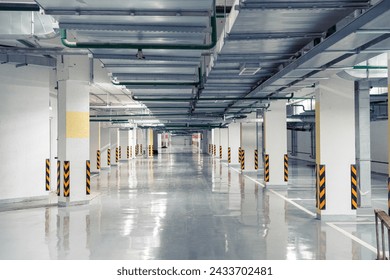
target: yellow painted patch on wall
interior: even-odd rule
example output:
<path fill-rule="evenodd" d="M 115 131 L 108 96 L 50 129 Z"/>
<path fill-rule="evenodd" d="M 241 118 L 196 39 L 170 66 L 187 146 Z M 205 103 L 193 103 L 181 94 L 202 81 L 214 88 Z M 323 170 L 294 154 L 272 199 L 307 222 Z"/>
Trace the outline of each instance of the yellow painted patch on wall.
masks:
<path fill-rule="evenodd" d="M 67 112 L 66 115 L 66 138 L 89 138 L 89 112 Z"/>

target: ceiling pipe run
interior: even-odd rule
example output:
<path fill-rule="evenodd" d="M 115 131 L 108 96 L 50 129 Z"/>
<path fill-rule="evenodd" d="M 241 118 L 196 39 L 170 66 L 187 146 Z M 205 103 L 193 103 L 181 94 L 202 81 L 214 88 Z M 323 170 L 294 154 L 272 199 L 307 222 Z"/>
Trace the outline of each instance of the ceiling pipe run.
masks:
<path fill-rule="evenodd" d="M 0 2 L 0 11 L 21 11 L 34 12 L 38 12 L 40 11 L 40 7 L 36 3 L 20 2 Z"/>
<path fill-rule="evenodd" d="M 214 48 L 217 43 L 217 31 L 216 8 L 215 1 L 213 1 L 213 11 L 210 17 L 210 25 L 212 29 L 211 36 L 211 42 L 208 44 L 180 44 L 176 45 L 172 44 L 161 44 L 157 43 L 153 44 L 122 43 L 104 42 L 75 42 L 67 40 L 67 29 L 60 29 L 61 41 L 63 45 L 69 48 L 75 48 L 112 49 L 136 49 L 140 50 L 145 49 L 158 49 L 181 50 L 208 50 Z"/>
<path fill-rule="evenodd" d="M 247 98 L 232 97 L 209 98 L 204 97 L 198 99 L 196 98 L 143 98 L 132 96 L 133 100 L 137 101 L 146 102 L 178 102 L 207 101 L 238 101 L 238 100 L 242 101 L 246 101 L 273 100 L 285 100 L 298 99 L 302 100 L 307 98 L 299 98 L 301 97 L 294 98 L 294 93 L 293 94 L 292 92 L 290 96 L 280 97 L 271 96 L 267 97 L 245 97 Z"/>

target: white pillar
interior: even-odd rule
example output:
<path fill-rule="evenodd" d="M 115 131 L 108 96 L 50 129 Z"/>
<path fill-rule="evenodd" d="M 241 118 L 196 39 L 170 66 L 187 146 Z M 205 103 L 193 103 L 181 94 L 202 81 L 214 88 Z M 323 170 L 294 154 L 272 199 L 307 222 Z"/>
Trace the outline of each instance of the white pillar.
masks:
<path fill-rule="evenodd" d="M 220 130 L 219 128 L 215 128 L 214 131 L 214 136 L 213 145 L 214 143 L 213 150 L 215 146 L 215 152 L 213 154 L 214 157 L 219 159 L 219 154 L 220 138 Z"/>
<path fill-rule="evenodd" d="M 269 157 L 269 168 L 267 172 L 267 164 L 264 164 L 265 174 L 268 172 L 269 178 L 268 183 L 266 179 L 266 174 L 264 179 L 267 185 L 286 185 L 284 173 L 285 168 L 284 163 L 284 157 L 287 153 L 287 134 L 286 111 L 286 101 L 282 100 L 271 102 L 269 110 L 264 113 L 264 157 Z"/>
<path fill-rule="evenodd" d="M 111 166 L 115 166 L 118 165 L 119 161 L 117 162 L 116 158 L 117 156 L 117 148 L 119 152 L 119 148 L 120 142 L 119 133 L 119 129 L 117 128 L 110 128 L 110 140 L 111 158 Z"/>
<path fill-rule="evenodd" d="M 121 130 L 119 131 L 120 137 L 120 144 L 119 146 L 121 151 L 119 160 L 128 160 L 127 153 L 128 148 L 130 148 L 129 130 L 125 129 L 127 130 Z M 130 155 L 130 152 L 129 153 Z"/>
<path fill-rule="evenodd" d="M 101 169 L 106 169 L 110 167 L 110 164 L 108 164 L 108 150 L 111 149 L 110 134 L 110 128 L 102 127 L 101 125 L 100 132 L 100 143 L 101 163 Z M 111 156 L 110 162 L 112 158 L 112 153 L 110 150 Z"/>
<path fill-rule="evenodd" d="M 129 143 L 131 152 L 130 153 L 130 158 L 133 159 L 136 157 L 135 151 L 135 147 L 137 143 L 136 138 L 136 128 L 132 129 L 129 133 L 129 137 L 130 139 Z"/>
<path fill-rule="evenodd" d="M 100 172 L 101 165 L 101 161 L 100 140 L 100 122 L 91 122 L 90 125 L 90 157 L 91 168 L 91 172 Z M 97 161 L 97 156 L 98 150 L 100 153 L 100 166 L 98 166 Z"/>
<path fill-rule="evenodd" d="M 228 146 L 230 147 L 231 155 L 231 162 L 228 164 L 233 166 L 235 165 L 239 165 L 239 156 L 238 151 L 241 146 L 241 127 L 240 123 L 230 123 L 228 129 Z"/>
<path fill-rule="evenodd" d="M 86 192 L 86 162 L 89 158 L 89 60 L 87 56 L 70 56 L 57 60 L 57 71 L 59 102 L 59 113 L 58 111 L 59 126 L 58 157 L 61 163 L 63 177 L 59 195 L 59 205 L 67 205 L 77 203 L 88 203 Z M 69 176 L 69 190 L 66 185 L 67 181 L 65 172 L 66 164 L 69 164 L 70 175 Z"/>
<path fill-rule="evenodd" d="M 224 129 L 220 129 L 220 145 L 222 148 L 222 155 L 221 160 L 226 161 L 228 160 L 228 149 L 229 141 L 228 136 L 229 138 L 228 128 L 222 128 Z"/>
<path fill-rule="evenodd" d="M 321 219 L 325 219 L 343 216 L 356 216 L 356 211 L 351 208 L 351 165 L 355 163 L 355 121 L 354 98 L 354 83 L 350 81 L 344 80 L 334 75 L 331 79 L 320 82 L 316 89 L 316 147 L 317 151 L 316 155 L 317 173 L 317 216 Z"/>
<path fill-rule="evenodd" d="M 245 122 L 241 123 L 241 149 L 245 152 L 244 163 L 245 168 L 241 171 L 256 171 L 255 166 L 255 151 L 257 148 L 257 123 L 251 120 L 256 120 L 256 113 L 251 113 L 246 120 L 250 121 L 246 123 Z"/>
<path fill-rule="evenodd" d="M 388 164 L 388 215 L 390 215 L 390 164 Z M 388 95 L 390 91 L 390 52 L 387 53 L 388 63 Z M 388 121 L 388 136 L 389 138 L 390 136 L 390 121 Z M 390 147 L 388 147 L 388 162 L 390 162 Z M 388 102 L 388 115 L 390 115 L 390 102 Z"/>
<path fill-rule="evenodd" d="M 154 132 L 153 129 L 150 128 L 145 131 L 146 139 L 146 144 L 145 149 L 146 153 L 146 157 L 153 157 L 153 136 Z"/>

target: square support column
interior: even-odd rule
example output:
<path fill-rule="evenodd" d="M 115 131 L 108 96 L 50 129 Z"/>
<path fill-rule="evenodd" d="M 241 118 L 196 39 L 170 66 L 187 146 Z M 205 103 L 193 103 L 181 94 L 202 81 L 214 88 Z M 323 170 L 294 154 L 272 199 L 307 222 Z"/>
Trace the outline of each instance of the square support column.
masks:
<path fill-rule="evenodd" d="M 100 144 L 101 164 L 101 169 L 106 169 L 110 168 L 111 164 L 108 163 L 111 163 L 111 151 L 110 132 L 110 128 L 102 127 L 101 125 L 100 130 Z M 110 159 L 109 161 L 108 155 L 109 149 L 110 151 Z"/>
<path fill-rule="evenodd" d="M 239 155 L 238 151 L 241 146 L 241 124 L 239 123 L 230 123 L 228 129 L 228 145 L 230 149 L 230 159 L 229 166 L 237 166 L 240 164 L 239 161 Z"/>
<path fill-rule="evenodd" d="M 278 185 L 287 185 L 286 176 L 285 155 L 287 155 L 287 134 L 286 111 L 286 100 L 280 100 L 278 101 L 272 101 L 270 104 L 269 110 L 264 113 L 264 167 L 265 181 L 267 186 Z M 287 170 L 287 178 L 288 176 L 288 168 Z"/>
<path fill-rule="evenodd" d="M 130 143 L 129 134 L 129 130 L 121 130 L 119 131 L 120 137 L 120 146 L 119 144 L 120 150 L 120 155 L 119 160 L 128 160 L 128 154 L 130 158 L 130 151 L 128 153 L 128 148 L 130 149 Z"/>
<path fill-rule="evenodd" d="M 90 171 L 95 173 L 100 172 L 101 167 L 101 163 L 100 136 L 100 122 L 93 122 L 90 125 Z"/>
<path fill-rule="evenodd" d="M 73 204 L 88 203 L 86 188 L 86 161 L 89 160 L 89 136 L 90 131 L 89 122 L 89 59 L 85 56 L 70 56 L 63 59 L 58 59 L 57 66 L 58 89 L 59 99 L 59 108 L 58 115 L 59 125 L 58 158 L 61 163 L 60 169 L 62 177 L 59 192 L 59 205 L 66 206 Z"/>
<path fill-rule="evenodd" d="M 213 145 L 213 149 L 215 149 L 215 151 L 213 151 L 213 157 L 219 159 L 219 155 L 220 139 L 220 130 L 219 128 L 215 128 L 214 130 L 213 128 L 214 134 Z"/>
<path fill-rule="evenodd" d="M 220 159 L 223 161 L 228 161 L 228 143 L 229 145 L 228 136 L 228 128 L 222 128 L 224 129 L 220 129 L 220 143 L 221 149 L 222 155 L 221 153 Z"/>
<path fill-rule="evenodd" d="M 111 166 L 117 166 L 119 163 L 119 148 L 120 144 L 119 129 L 117 128 L 110 128 L 110 140 L 111 158 Z"/>
<path fill-rule="evenodd" d="M 253 121 L 252 123 L 250 120 L 256 120 L 256 113 L 251 113 L 248 117 L 249 122 L 245 123 L 245 122 L 241 123 L 241 147 L 243 154 L 241 165 L 241 172 L 250 171 L 257 171 L 255 168 L 255 151 L 257 148 L 257 123 Z"/>
<path fill-rule="evenodd" d="M 334 75 L 331 79 L 322 81 L 316 86 L 316 108 L 315 112 L 316 124 L 316 146 L 317 150 L 316 154 L 317 178 L 316 196 L 317 216 L 320 219 L 330 219 L 341 218 L 344 216 L 355 216 L 356 214 L 353 203 L 353 190 L 351 186 L 351 165 L 355 165 L 355 121 L 354 98 L 354 83 L 350 81 L 344 80 Z"/>

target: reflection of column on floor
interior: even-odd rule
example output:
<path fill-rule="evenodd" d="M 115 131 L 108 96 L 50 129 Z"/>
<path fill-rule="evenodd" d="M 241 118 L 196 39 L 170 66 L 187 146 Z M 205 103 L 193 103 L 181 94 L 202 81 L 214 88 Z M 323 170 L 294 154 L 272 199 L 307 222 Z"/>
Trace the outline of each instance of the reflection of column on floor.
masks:
<path fill-rule="evenodd" d="M 321 219 L 331 218 L 335 216 L 356 216 L 356 210 L 353 210 L 351 200 L 352 191 L 351 186 L 351 165 L 355 163 L 355 126 L 354 83 L 334 76 L 331 79 L 320 81 L 316 88 L 316 148 L 317 180 L 318 184 L 317 189 L 317 217 Z"/>

